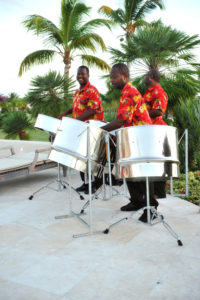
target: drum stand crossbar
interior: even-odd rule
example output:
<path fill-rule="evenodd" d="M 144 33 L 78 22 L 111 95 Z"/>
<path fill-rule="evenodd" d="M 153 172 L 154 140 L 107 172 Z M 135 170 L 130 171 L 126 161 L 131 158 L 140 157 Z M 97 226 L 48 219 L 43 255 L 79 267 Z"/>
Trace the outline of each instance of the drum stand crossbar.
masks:
<path fill-rule="evenodd" d="M 154 225 L 158 223 L 162 223 L 163 225 L 173 237 L 177 240 L 177 244 L 180 246 L 184 245 L 183 244 L 178 235 L 172 228 L 164 219 L 164 216 L 159 213 L 153 206 L 150 206 L 149 187 L 149 177 L 146 177 L 146 206 L 138 210 L 133 212 L 127 217 L 125 217 L 113 223 L 107 228 L 104 231 L 105 234 L 108 234 L 111 228 L 118 224 L 119 224 L 124 221 L 126 221 L 130 219 L 134 219 L 133 217 L 141 211 L 147 210 L 147 224 L 150 225 Z"/>

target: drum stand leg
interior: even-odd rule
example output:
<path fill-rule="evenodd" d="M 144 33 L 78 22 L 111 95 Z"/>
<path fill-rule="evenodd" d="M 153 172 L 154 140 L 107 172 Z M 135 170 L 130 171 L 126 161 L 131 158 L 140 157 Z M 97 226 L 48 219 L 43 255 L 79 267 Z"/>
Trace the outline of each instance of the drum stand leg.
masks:
<path fill-rule="evenodd" d="M 65 215 L 57 216 L 55 216 L 55 219 L 63 219 L 72 217 L 76 217 L 77 218 L 87 226 L 89 225 L 79 216 L 83 214 L 84 213 L 78 213 L 80 214 L 75 213 L 72 209 L 72 188 L 77 194 L 78 192 L 72 187 L 71 182 L 71 169 L 69 169 L 69 182 L 70 183 L 66 182 L 63 183 L 67 184 L 69 191 L 69 214 Z"/>
<path fill-rule="evenodd" d="M 176 232 L 172 229 L 170 225 L 164 221 L 164 219 L 163 215 L 159 214 L 155 208 L 154 207 L 150 207 L 149 187 L 149 179 L 150 178 L 146 177 L 146 196 L 147 206 L 143 209 L 147 209 L 147 215 L 148 225 L 154 225 L 152 222 L 154 218 L 158 218 L 160 220 L 156 223 L 161 222 L 163 225 L 174 238 L 176 239 L 179 246 L 182 246 L 183 244 Z M 151 215 L 152 213 L 152 217 Z"/>
<path fill-rule="evenodd" d="M 53 180 L 44 186 L 40 188 L 32 194 L 29 198 L 29 200 L 32 200 L 35 194 L 36 194 L 42 190 L 46 188 L 48 188 L 54 191 L 61 192 L 62 190 L 67 188 L 68 186 L 69 188 L 69 183 L 61 179 L 61 174 L 60 176 L 61 168 L 59 163 L 57 166 L 58 171 L 57 174 L 57 179 L 55 180 Z M 72 187 L 72 188 L 79 196 L 81 200 L 84 200 L 84 197 Z M 58 185 L 58 187 L 57 188 L 53 188 L 49 186 L 52 184 L 56 182 Z"/>
<path fill-rule="evenodd" d="M 161 222 L 163 225 L 172 236 L 173 237 L 177 240 L 177 244 L 180 246 L 184 245 L 183 244 L 178 235 L 172 228 L 164 219 L 164 216 L 157 212 L 157 211 L 154 206 L 150 206 L 149 187 L 149 179 L 150 178 L 146 177 L 146 200 L 147 204 L 146 207 L 144 207 L 138 210 L 133 212 L 127 217 L 125 217 L 119 220 L 112 224 L 106 229 L 104 230 L 104 234 L 108 234 L 111 228 L 120 223 L 127 220 L 132 219 L 132 217 L 140 211 L 144 211 L 146 208 L 147 212 L 147 224 L 150 225 L 154 225 Z M 154 222 L 154 219 L 157 219 L 157 221 L 155 220 Z"/>
<path fill-rule="evenodd" d="M 88 168 L 89 186 L 89 224 L 87 224 L 89 228 L 89 232 L 88 232 L 81 234 L 74 234 L 73 237 L 75 238 L 87 236 L 96 234 L 103 233 L 103 230 L 99 231 L 93 231 L 93 224 L 92 207 L 92 191 L 91 174 L 91 164 L 90 147 L 90 126 L 88 126 L 87 129 L 87 140 L 88 158 Z"/>
<path fill-rule="evenodd" d="M 89 228 L 89 232 L 88 232 L 81 234 L 74 234 L 73 237 L 76 238 L 91 235 L 102 233 L 103 233 L 103 230 L 99 231 L 93 231 L 92 216 L 92 194 L 91 171 L 91 167 L 90 148 L 90 128 L 88 125 L 87 132 L 87 139 L 88 159 L 88 170 L 89 190 L 89 223 L 88 223 L 79 216 L 83 214 L 83 212 L 79 213 L 80 214 L 75 213 L 72 209 L 72 193 L 71 176 L 68 177 L 70 177 L 69 182 L 69 207 L 70 213 L 67 215 L 60 216 L 56 216 L 55 219 L 60 219 L 72 217 L 75 217 L 79 220 Z"/>
<path fill-rule="evenodd" d="M 29 200 L 32 200 L 35 194 L 36 194 L 42 190 L 46 188 L 48 188 L 52 190 L 60 192 L 61 191 L 64 189 L 66 189 L 66 187 L 64 183 L 61 179 L 60 170 L 60 164 L 58 164 L 57 167 L 58 170 L 57 175 L 57 179 L 52 181 L 40 188 L 32 194 L 29 198 Z M 51 183 L 52 184 L 56 182 L 58 185 L 57 189 L 55 188 L 50 187 Z"/>

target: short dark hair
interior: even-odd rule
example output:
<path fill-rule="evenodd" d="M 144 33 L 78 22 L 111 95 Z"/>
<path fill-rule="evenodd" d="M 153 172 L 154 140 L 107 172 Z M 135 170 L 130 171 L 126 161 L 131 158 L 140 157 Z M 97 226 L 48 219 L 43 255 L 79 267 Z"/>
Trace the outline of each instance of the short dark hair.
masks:
<path fill-rule="evenodd" d="M 122 63 L 118 63 L 114 65 L 113 65 L 111 69 L 111 70 L 116 69 L 118 69 L 121 74 L 126 75 L 129 79 L 129 70 L 126 64 Z"/>
<path fill-rule="evenodd" d="M 89 68 L 86 66 L 82 65 L 78 67 L 78 71 L 80 69 L 85 69 L 88 75 L 89 73 Z"/>
<path fill-rule="evenodd" d="M 152 77 L 155 81 L 159 82 L 161 77 L 161 75 L 158 69 L 151 69 L 151 70 L 147 72 L 147 76 L 148 76 Z"/>

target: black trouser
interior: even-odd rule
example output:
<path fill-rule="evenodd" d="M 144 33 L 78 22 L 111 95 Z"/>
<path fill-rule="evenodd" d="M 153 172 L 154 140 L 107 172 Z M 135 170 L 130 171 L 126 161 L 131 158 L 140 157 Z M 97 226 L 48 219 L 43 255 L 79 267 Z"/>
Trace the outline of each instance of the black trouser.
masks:
<path fill-rule="evenodd" d="M 127 184 L 131 199 L 130 199 L 136 207 L 140 208 L 146 206 L 146 182 L 144 181 L 139 182 L 127 181 Z M 149 187 L 150 205 L 153 206 L 158 206 L 158 202 L 157 201 L 154 197 L 154 183 L 152 182 L 149 183 Z"/>
<path fill-rule="evenodd" d="M 165 190 L 166 185 L 166 181 L 157 181 L 155 182 L 154 183 L 154 194 L 159 198 L 166 198 L 166 188 Z"/>
<path fill-rule="evenodd" d="M 82 181 L 84 182 L 85 181 L 85 177 L 83 172 L 80 172 L 80 176 Z"/>
<path fill-rule="evenodd" d="M 103 184 L 103 168 L 100 168 L 96 175 L 94 181 L 94 183 L 97 189 L 98 188 Z M 113 163 L 115 162 L 116 154 L 116 150 L 114 146 L 114 145 L 111 144 L 110 147 L 110 159 L 111 163 Z M 118 181 L 115 178 L 111 173 L 112 179 L 112 184 L 115 185 L 116 185 Z M 101 164 L 103 167 L 105 166 L 107 161 L 106 157 L 106 155 L 101 163 Z M 109 181 L 108 176 L 106 173 L 105 177 L 105 181 L 108 185 Z M 80 176 L 82 180 L 83 182 L 84 180 L 84 173 L 82 172 L 80 172 Z M 111 170 L 113 169 L 113 165 L 111 165 Z"/>

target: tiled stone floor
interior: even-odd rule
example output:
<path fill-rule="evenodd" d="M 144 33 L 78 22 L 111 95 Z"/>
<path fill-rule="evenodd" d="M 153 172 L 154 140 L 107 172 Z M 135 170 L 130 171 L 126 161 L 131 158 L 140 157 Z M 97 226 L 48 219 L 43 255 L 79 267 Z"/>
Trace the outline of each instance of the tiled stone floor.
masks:
<path fill-rule="evenodd" d="M 62 219 L 56 220 L 55 216 L 62 215 L 69 212 L 69 190 L 58 192 L 46 189 L 37 194 L 31 201 L 27 199 L 35 190 L 56 177 L 56 168 L 34 174 L 26 178 L 21 177 L 7 182 L 0 182 L 0 300 L 93 300 L 166 299 L 183 299 L 200 300 L 200 218 L 199 207 L 178 198 L 169 196 L 165 199 L 160 199 L 159 211 L 164 215 L 165 219 L 180 236 L 184 247 L 179 247 L 175 240 L 161 224 L 150 226 L 137 222 L 137 217 L 133 220 L 129 220 L 112 228 L 109 234 L 101 234 L 78 238 L 73 238 L 73 234 L 88 232 L 87 227 L 75 218 Z M 122 196 L 106 201 L 99 199 L 93 201 L 93 230 L 104 230 L 112 223 L 129 214 L 120 212 L 119 207 L 126 203 L 127 199 Z M 85 201 L 82 201 L 72 192 L 74 211 L 79 212 Z M 72 182 L 75 187 L 79 185 L 79 176 L 73 175 Z M 89 217 L 89 210 L 83 218 L 88 221 Z"/>

